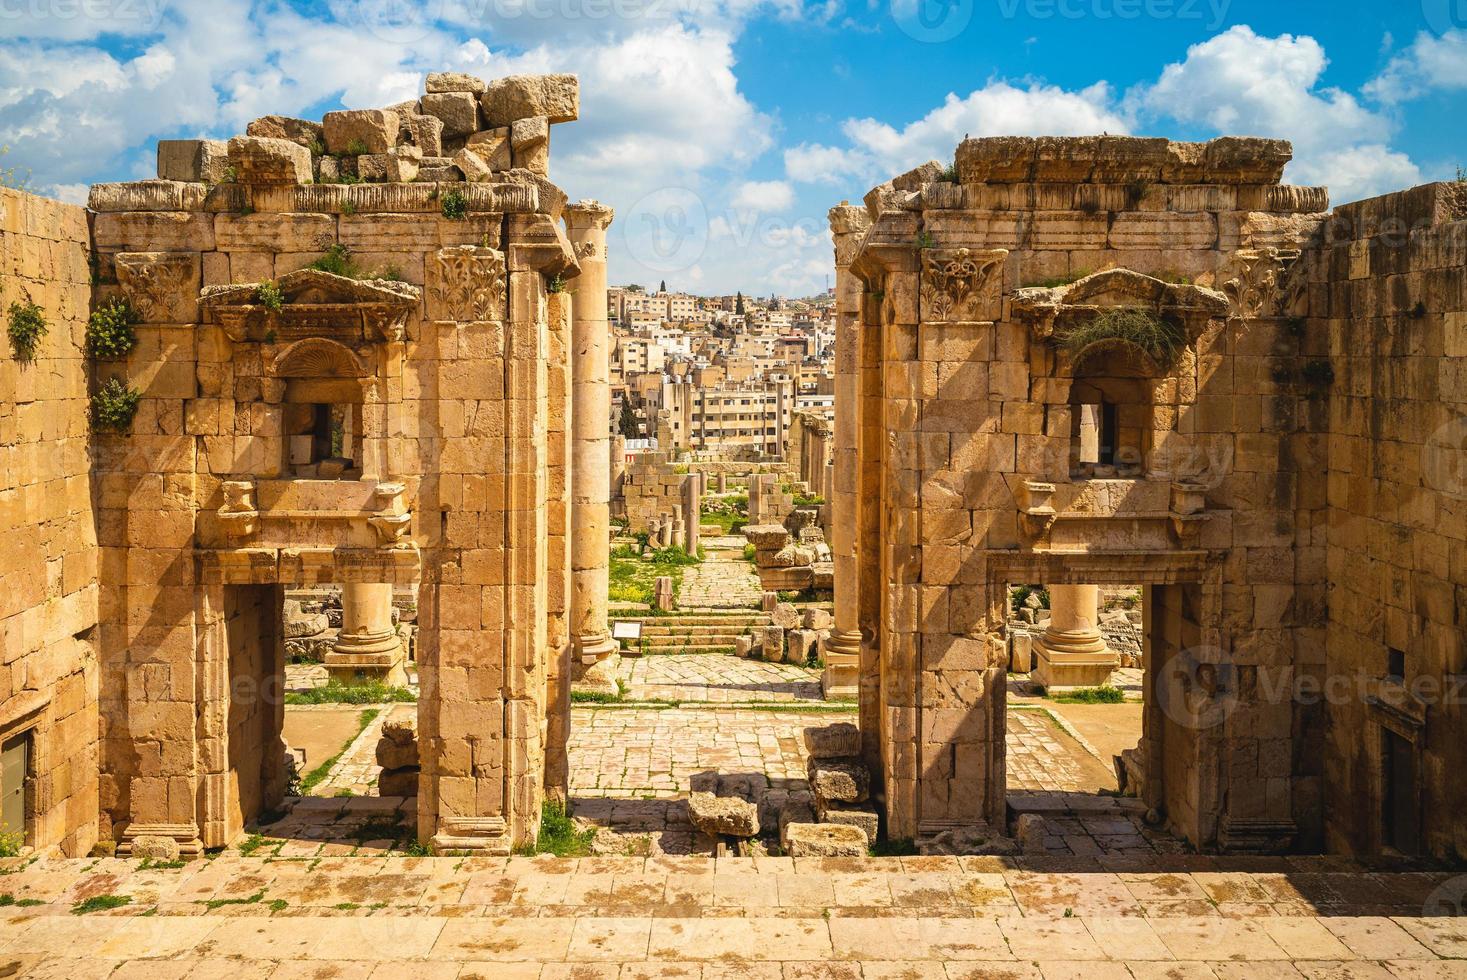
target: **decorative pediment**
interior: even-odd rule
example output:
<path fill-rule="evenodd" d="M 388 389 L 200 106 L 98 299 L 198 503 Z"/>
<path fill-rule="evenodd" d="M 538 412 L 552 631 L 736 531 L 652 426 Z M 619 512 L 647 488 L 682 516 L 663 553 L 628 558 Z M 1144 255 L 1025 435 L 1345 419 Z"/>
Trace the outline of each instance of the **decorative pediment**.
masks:
<path fill-rule="evenodd" d="M 929 248 L 922 250 L 922 269 L 920 291 L 920 317 L 923 322 L 943 322 L 993 320 L 998 317 L 998 300 L 1001 292 L 1002 270 L 1008 251 L 1001 249 Z"/>
<path fill-rule="evenodd" d="M 1222 288 L 1229 301 L 1232 315 L 1244 319 L 1293 315 L 1305 293 L 1306 281 L 1306 266 L 1298 249 L 1269 248 L 1240 251 L 1233 256 L 1230 277 L 1223 281 Z"/>
<path fill-rule="evenodd" d="M 353 347 L 362 343 L 399 342 L 404 339 L 407 316 L 417 308 L 422 290 L 410 284 L 386 280 L 358 280 L 314 269 L 302 269 L 282 275 L 273 285 L 279 294 L 279 303 L 265 304 L 261 290 L 266 282 L 205 287 L 200 296 L 200 304 L 222 327 L 233 341 L 288 342 L 314 337 L 331 339 Z"/>
<path fill-rule="evenodd" d="M 1091 274 L 1070 284 L 1051 288 L 1032 287 L 1016 290 L 1012 303 L 1016 315 L 1030 323 L 1037 336 L 1049 337 L 1060 327 L 1087 320 L 1108 308 L 1140 308 L 1199 327 L 1209 319 L 1226 316 L 1229 309 L 1227 297 L 1215 290 L 1189 284 L 1171 283 L 1127 269 L 1113 269 Z"/>

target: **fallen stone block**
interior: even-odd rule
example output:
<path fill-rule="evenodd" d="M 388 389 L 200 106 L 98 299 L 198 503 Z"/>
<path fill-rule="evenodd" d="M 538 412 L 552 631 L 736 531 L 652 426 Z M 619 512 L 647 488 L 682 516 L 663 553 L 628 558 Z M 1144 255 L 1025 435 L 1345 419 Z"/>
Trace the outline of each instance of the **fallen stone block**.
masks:
<path fill-rule="evenodd" d="M 177 862 L 181 856 L 180 842 L 171 837 L 143 835 L 132 839 L 132 857 L 141 860 L 150 860 L 156 862 Z"/>
<path fill-rule="evenodd" d="M 758 627 L 759 642 L 761 657 L 765 662 L 782 662 L 784 655 L 785 631 L 777 626 Z"/>
<path fill-rule="evenodd" d="M 245 136 L 232 138 L 228 144 L 229 167 L 233 168 L 237 183 L 259 185 L 298 184 L 311 183 L 313 175 L 310 151 L 296 143 L 287 140 Z"/>
<path fill-rule="evenodd" d="M 868 800 L 870 785 L 869 770 L 859 758 L 811 758 L 807 763 L 807 775 L 811 789 L 820 803 L 827 805 L 834 803 L 860 803 Z"/>
<path fill-rule="evenodd" d="M 515 121 L 511 126 L 511 143 L 514 165 L 541 174 L 548 174 L 549 158 L 549 122 L 546 117 L 536 116 Z"/>
<path fill-rule="evenodd" d="M 834 623 L 832 614 L 827 610 L 816 607 L 808 607 L 803 610 L 803 628 L 810 630 L 830 630 Z"/>
<path fill-rule="evenodd" d="M 751 654 L 753 649 L 754 637 L 747 635 L 735 637 L 734 644 L 734 651 L 737 657 L 748 658 Z"/>
<path fill-rule="evenodd" d="M 781 844 L 788 846 L 786 832 L 789 825 L 802 824 L 812 824 L 817 822 L 817 818 L 813 795 L 807 791 L 797 791 L 789 794 L 779 811 L 776 826 Z"/>
<path fill-rule="evenodd" d="M 760 832 L 759 808 L 754 798 L 752 782 L 749 776 L 725 776 L 711 772 L 693 774 L 690 785 L 691 791 L 688 804 L 691 822 L 695 828 L 711 836 L 754 837 Z"/>
<path fill-rule="evenodd" d="M 579 85 L 577 76 L 569 74 L 507 76 L 489 83 L 479 99 L 486 124 L 490 126 L 508 126 L 517 120 L 540 116 L 546 117 L 549 123 L 562 123 L 577 120 L 579 113 Z"/>
<path fill-rule="evenodd" d="M 288 140 L 307 148 L 324 147 L 324 130 L 322 124 L 308 120 L 279 115 L 268 115 L 257 119 L 248 124 L 245 135 Z"/>
<path fill-rule="evenodd" d="M 385 770 L 380 774 L 378 782 L 378 795 L 384 797 L 394 796 L 399 797 L 417 797 L 420 771 L 417 767 L 403 769 L 391 770 Z"/>
<path fill-rule="evenodd" d="M 442 137 L 446 140 L 465 137 L 479 130 L 479 108 L 477 95 L 465 92 L 425 94 L 420 101 L 422 113 L 440 119 L 442 123 Z"/>
<path fill-rule="evenodd" d="M 833 805 L 831 806 L 821 806 L 818 811 L 819 822 L 859 827 L 866 835 L 869 840 L 876 840 L 879 828 L 879 816 L 872 807 L 850 807 Z"/>
<path fill-rule="evenodd" d="M 869 841 L 864 831 L 858 827 L 838 824 L 788 824 L 783 836 L 788 855 L 792 857 L 865 857 L 869 851 Z"/>
<path fill-rule="evenodd" d="M 968 827 L 955 828 L 938 834 L 930 840 L 919 843 L 919 850 L 922 855 L 951 856 L 1011 856 L 1019 854 L 1019 845 L 1013 839 L 996 834 L 984 823 Z"/>
<path fill-rule="evenodd" d="M 815 649 L 819 636 L 818 632 L 800 629 L 787 630 L 786 637 L 786 649 L 785 662 L 794 665 L 803 665 L 808 663 Z"/>
<path fill-rule="evenodd" d="M 425 86 L 425 91 L 430 94 L 464 92 L 478 94 L 484 92 L 486 87 L 485 81 L 471 74 L 456 72 L 434 72 L 427 75 Z"/>
<path fill-rule="evenodd" d="M 437 117 L 425 114 L 403 115 L 399 134 L 399 143 L 408 142 L 419 149 L 424 159 L 440 157 L 442 153 L 443 121 Z"/>
<path fill-rule="evenodd" d="M 512 170 L 513 162 L 509 128 L 499 128 L 475 133 L 467 138 L 466 148 L 476 152 L 486 163 L 493 172 Z"/>
<path fill-rule="evenodd" d="M 783 629 L 790 630 L 798 629 L 801 624 L 801 615 L 799 610 L 791 604 L 779 602 L 770 613 L 771 622 Z"/>
<path fill-rule="evenodd" d="M 859 757 L 861 749 L 861 733 L 856 725 L 847 721 L 823 726 L 810 726 L 803 729 L 803 736 L 808 756 L 817 759 L 834 759 Z"/>
<path fill-rule="evenodd" d="M 1048 826 L 1043 816 L 1035 813 L 1024 813 L 1019 816 L 1015 825 L 1015 837 L 1022 852 L 1027 855 L 1042 854 L 1047 853 Z"/>
<path fill-rule="evenodd" d="M 229 166 L 228 145 L 225 140 L 159 140 L 157 147 L 157 169 L 159 179 L 195 182 L 220 183 L 227 179 Z"/>
<path fill-rule="evenodd" d="M 328 152 L 340 155 L 383 154 L 396 145 L 400 120 L 395 112 L 378 109 L 329 111 L 323 118 L 324 138 Z"/>
<path fill-rule="evenodd" d="M 462 174 L 465 181 L 472 183 L 486 181 L 492 177 L 492 171 L 487 162 L 474 150 L 465 147 L 456 152 L 452 158 L 453 164 Z"/>

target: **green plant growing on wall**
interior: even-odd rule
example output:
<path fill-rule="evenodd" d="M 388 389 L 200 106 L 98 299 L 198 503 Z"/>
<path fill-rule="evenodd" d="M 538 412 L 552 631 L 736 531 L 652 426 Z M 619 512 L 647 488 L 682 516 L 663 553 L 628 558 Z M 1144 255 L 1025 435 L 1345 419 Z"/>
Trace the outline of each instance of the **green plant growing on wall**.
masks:
<path fill-rule="evenodd" d="M 352 139 L 346 148 L 346 155 L 355 156 L 367 155 L 369 151 L 365 143 L 360 139 Z"/>
<path fill-rule="evenodd" d="M 936 247 L 936 239 L 927 230 L 923 230 L 918 233 L 916 240 L 916 244 L 919 249 L 930 249 Z"/>
<path fill-rule="evenodd" d="M 15 358 L 22 363 L 28 363 L 34 360 L 39 341 L 48 333 L 48 326 L 41 308 L 33 303 L 23 303 L 15 302 L 10 305 L 8 317 L 8 336 Z"/>
<path fill-rule="evenodd" d="M 1163 369 L 1171 368 L 1185 345 L 1185 335 L 1180 325 L 1167 320 L 1150 311 L 1137 308 L 1112 308 L 1102 310 L 1087 322 L 1072 328 L 1057 338 L 1059 348 L 1069 355 L 1073 364 L 1080 364 L 1094 346 L 1109 341 L 1122 341 L 1138 348 Z"/>
<path fill-rule="evenodd" d="M 259 285 L 256 292 L 256 299 L 259 304 L 272 311 L 277 312 L 282 308 L 284 301 L 284 296 L 277 283 L 273 280 L 266 280 Z"/>
<path fill-rule="evenodd" d="M 938 181 L 957 184 L 959 181 L 959 175 L 956 163 L 951 163 L 945 167 L 938 177 Z"/>
<path fill-rule="evenodd" d="M 93 358 L 112 359 L 126 356 L 136 344 L 135 324 L 141 319 L 125 298 L 118 298 L 91 313 L 86 331 L 86 348 Z"/>
<path fill-rule="evenodd" d="M 468 214 L 468 201 L 464 194 L 458 191 L 449 191 L 441 197 L 440 205 L 443 216 L 451 220 L 463 220 Z"/>
<path fill-rule="evenodd" d="M 566 286 L 565 282 L 561 274 L 557 274 L 546 281 L 546 289 L 547 293 L 554 294 L 564 293 Z"/>
<path fill-rule="evenodd" d="M 91 398 L 91 421 L 94 428 L 117 432 L 127 432 L 131 427 L 142 393 L 114 377 L 107 380 Z"/>
<path fill-rule="evenodd" d="M 348 247 L 338 242 L 329 246 L 323 254 L 306 267 L 308 268 L 350 278 L 359 278 L 361 271 L 352 258 Z"/>

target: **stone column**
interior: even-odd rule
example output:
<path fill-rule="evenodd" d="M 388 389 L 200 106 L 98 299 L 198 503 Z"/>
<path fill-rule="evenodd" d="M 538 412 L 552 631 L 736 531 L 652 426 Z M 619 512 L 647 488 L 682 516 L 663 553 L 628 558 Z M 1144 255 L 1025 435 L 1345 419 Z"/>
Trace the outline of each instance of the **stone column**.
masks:
<path fill-rule="evenodd" d="M 700 544 L 701 507 L 704 488 L 704 474 L 697 472 L 690 472 L 684 481 L 682 491 L 683 518 L 685 539 L 685 549 L 689 555 L 696 555 Z"/>
<path fill-rule="evenodd" d="M 849 262 L 869 222 L 864 208 L 845 205 L 833 208 L 828 215 L 835 244 L 836 277 L 835 298 L 836 305 L 834 437 L 832 491 L 829 498 L 829 537 L 834 573 L 834 627 L 825 643 L 822 688 L 827 698 L 856 698 L 858 694 L 861 642 L 858 620 L 858 580 L 856 546 L 858 461 L 857 454 L 859 383 L 857 348 L 862 282 L 849 271 Z"/>
<path fill-rule="evenodd" d="M 610 334 L 607 315 L 606 233 L 613 216 L 613 209 L 593 201 L 581 201 L 563 210 L 568 237 L 580 262 L 581 274 L 568 284 L 573 297 L 571 351 L 572 395 L 571 557 L 572 573 L 571 621 L 577 665 L 572 674 L 578 687 L 615 689 L 614 660 L 617 648 L 608 631 L 609 506 L 612 463 L 611 456 L 609 367 Z"/>
<path fill-rule="evenodd" d="M 1104 685 L 1119 664 L 1119 655 L 1108 649 L 1098 626 L 1099 587 L 1094 585 L 1049 585 L 1051 622 L 1034 643 L 1033 650 L 1037 660 L 1033 680 L 1049 691 Z"/>
<path fill-rule="evenodd" d="M 342 626 L 336 642 L 324 658 L 326 667 L 332 678 L 348 684 L 359 680 L 379 680 L 391 686 L 406 686 L 407 678 L 403 643 L 392 623 L 392 585 L 383 583 L 345 583 L 342 588 Z"/>

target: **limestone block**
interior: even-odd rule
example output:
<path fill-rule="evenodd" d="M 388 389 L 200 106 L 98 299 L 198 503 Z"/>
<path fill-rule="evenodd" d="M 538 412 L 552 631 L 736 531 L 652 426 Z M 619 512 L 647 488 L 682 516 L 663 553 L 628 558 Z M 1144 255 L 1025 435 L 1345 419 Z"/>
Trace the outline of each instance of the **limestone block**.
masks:
<path fill-rule="evenodd" d="M 867 806 L 860 807 L 822 806 L 818 809 L 819 823 L 859 827 L 869 840 L 876 840 L 879 829 L 879 817 L 874 808 Z"/>
<path fill-rule="evenodd" d="M 449 92 L 424 95 L 421 101 L 422 113 L 442 120 L 442 138 L 447 139 L 460 139 L 479 130 L 479 113 L 478 98 L 475 94 L 466 92 Z"/>
<path fill-rule="evenodd" d="M 801 615 L 799 609 L 789 603 L 779 602 L 770 613 L 770 618 L 773 624 L 785 630 L 791 630 L 799 628 L 801 624 Z"/>
<path fill-rule="evenodd" d="M 839 758 L 809 759 L 807 763 L 807 776 L 815 796 L 822 804 L 837 803 L 862 803 L 869 797 L 870 777 L 868 768 L 858 757 Z"/>
<path fill-rule="evenodd" d="M 343 175 L 342 161 L 338 158 L 330 156 L 323 156 L 315 161 L 317 178 L 317 183 L 334 183 L 340 180 Z"/>
<path fill-rule="evenodd" d="M 283 635 L 288 639 L 314 636 L 325 631 L 329 626 L 327 616 L 323 613 L 306 613 L 302 611 L 301 604 L 298 600 L 286 599 L 284 603 L 283 614 Z"/>
<path fill-rule="evenodd" d="M 465 147 L 456 152 L 452 159 L 453 163 L 463 175 L 464 179 L 469 182 L 480 182 L 490 180 L 492 176 L 492 171 L 488 163 L 479 153 L 472 149 Z"/>
<path fill-rule="evenodd" d="M 787 845 L 786 831 L 791 824 L 812 824 L 817 822 L 817 816 L 812 795 L 807 791 L 796 791 L 788 794 L 777 815 L 776 826 L 782 845 Z"/>
<path fill-rule="evenodd" d="M 943 831 L 919 847 L 922 855 L 945 856 L 1013 856 L 1019 853 L 1019 846 L 1014 840 L 995 834 L 985 823 Z"/>
<path fill-rule="evenodd" d="M 744 635 L 735 637 L 734 644 L 734 649 L 735 655 L 742 658 L 746 658 L 750 656 L 753 650 L 754 638 L 748 635 Z"/>
<path fill-rule="evenodd" d="M 457 72 L 437 72 L 426 75 L 425 91 L 430 94 L 466 92 L 477 94 L 485 92 L 486 84 L 482 79 L 470 74 Z"/>
<path fill-rule="evenodd" d="M 466 147 L 477 153 L 493 171 L 506 171 L 514 166 L 509 128 L 503 127 L 475 133 L 467 139 Z"/>
<path fill-rule="evenodd" d="M 421 769 L 414 767 L 401 769 L 385 770 L 380 774 L 378 781 L 378 795 L 382 797 L 417 797 Z"/>
<path fill-rule="evenodd" d="M 322 120 L 327 151 L 334 154 L 383 154 L 397 144 L 399 118 L 395 112 L 378 109 L 360 110 L 343 110 L 326 113 Z"/>
<path fill-rule="evenodd" d="M 834 627 L 834 618 L 830 611 L 816 607 L 807 607 L 803 612 L 803 628 L 810 630 L 828 630 Z"/>
<path fill-rule="evenodd" d="M 486 124 L 492 126 L 508 126 L 517 120 L 541 116 L 546 117 L 549 123 L 561 123 L 577 120 L 579 112 L 579 78 L 571 74 L 509 76 L 489 83 L 479 100 Z"/>
<path fill-rule="evenodd" d="M 541 174 L 548 174 L 549 154 L 549 122 L 546 117 L 538 116 L 514 121 L 511 127 L 511 143 L 514 165 Z"/>
<path fill-rule="evenodd" d="M 834 563 L 830 561 L 818 561 L 811 565 L 812 578 L 810 587 L 819 590 L 834 590 Z"/>
<path fill-rule="evenodd" d="M 1048 828 L 1043 816 L 1036 813 L 1024 813 L 1019 816 L 1015 826 L 1015 835 L 1020 848 L 1024 854 L 1047 854 L 1046 839 L 1048 835 Z"/>
<path fill-rule="evenodd" d="M 776 625 L 757 628 L 761 658 L 767 662 L 781 662 L 784 654 L 784 630 Z"/>
<path fill-rule="evenodd" d="M 399 146 L 386 153 L 357 156 L 357 175 L 367 181 L 383 181 L 395 183 L 411 182 L 417 178 L 422 154 L 421 150 L 415 146 Z"/>
<path fill-rule="evenodd" d="M 267 115 L 249 123 L 246 130 L 246 135 L 275 139 L 284 139 L 308 148 L 325 146 L 323 125 L 313 121 L 278 115 Z"/>
<path fill-rule="evenodd" d="M 787 631 L 785 663 L 800 665 L 807 663 L 816 649 L 820 635 L 817 631 L 796 629 Z"/>
<path fill-rule="evenodd" d="M 867 857 L 870 843 L 865 832 L 860 827 L 838 824 L 801 824 L 791 823 L 784 829 L 783 837 L 788 855 L 792 857 Z"/>
<path fill-rule="evenodd" d="M 761 831 L 753 777 L 746 775 L 723 775 L 713 772 L 704 772 L 692 775 L 690 783 L 689 810 L 692 826 L 711 836 L 754 837 Z"/>
<path fill-rule="evenodd" d="M 157 148 L 157 166 L 159 179 L 196 182 L 219 183 L 227 180 L 229 164 L 228 142 L 219 140 L 192 139 L 188 140 L 159 140 Z"/>
<path fill-rule="evenodd" d="M 172 837 L 141 835 L 132 840 L 132 858 L 164 863 L 178 861 L 181 855 L 180 843 Z"/>
<path fill-rule="evenodd" d="M 237 182 L 244 184 L 308 184 L 313 178 L 310 150 L 287 140 L 245 136 L 232 138 L 228 144 L 229 165 L 233 168 Z"/>
<path fill-rule="evenodd" d="M 817 759 L 832 759 L 846 757 L 859 757 L 861 749 L 861 734 L 856 725 L 847 721 L 823 726 L 810 726 L 803 729 L 804 742 L 809 757 Z"/>
<path fill-rule="evenodd" d="M 400 133 L 400 143 L 404 137 L 421 151 L 423 165 L 428 165 L 428 159 L 441 157 L 442 151 L 443 121 L 437 117 L 425 114 L 403 115 Z"/>

